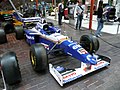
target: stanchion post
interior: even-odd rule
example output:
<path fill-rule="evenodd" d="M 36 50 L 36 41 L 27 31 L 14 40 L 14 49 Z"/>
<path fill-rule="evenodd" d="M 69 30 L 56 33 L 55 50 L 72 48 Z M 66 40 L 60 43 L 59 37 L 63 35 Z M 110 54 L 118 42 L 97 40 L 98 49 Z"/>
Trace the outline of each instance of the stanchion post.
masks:
<path fill-rule="evenodd" d="M 57 8 L 55 6 L 55 21 L 57 18 Z"/>
<path fill-rule="evenodd" d="M 117 33 L 118 35 L 119 29 L 120 21 L 117 28 Z"/>
<path fill-rule="evenodd" d="M 92 30 L 92 23 L 93 11 L 94 4 L 94 0 L 91 0 L 90 13 L 90 17 L 89 26 L 89 30 Z"/>
<path fill-rule="evenodd" d="M 36 8 L 38 11 L 38 0 L 36 0 Z"/>

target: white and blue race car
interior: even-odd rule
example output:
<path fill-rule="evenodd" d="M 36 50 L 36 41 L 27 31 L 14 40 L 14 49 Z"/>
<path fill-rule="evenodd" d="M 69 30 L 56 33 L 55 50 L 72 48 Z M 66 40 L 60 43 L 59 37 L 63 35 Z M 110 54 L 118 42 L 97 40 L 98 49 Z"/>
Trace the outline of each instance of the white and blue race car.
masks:
<path fill-rule="evenodd" d="M 54 26 L 53 23 L 49 22 L 47 22 L 43 19 L 42 18 L 37 20 L 40 22 L 38 22 L 34 24 L 35 26 L 31 28 L 28 27 L 31 26 L 31 24 L 29 25 L 28 23 L 28 26 L 25 23 L 25 28 L 22 30 L 16 29 L 15 34 L 16 32 L 16 38 L 19 39 L 23 38 L 23 31 L 27 42 L 27 43 L 31 45 L 30 54 L 30 60 L 34 70 L 38 72 L 43 71 L 45 71 L 49 66 L 49 71 L 62 87 L 64 84 L 74 80 L 83 76 L 87 74 L 102 68 L 107 66 L 110 65 L 110 60 L 112 60 L 108 57 L 100 55 L 96 55 L 95 53 L 99 48 L 99 42 L 97 38 L 91 35 L 85 35 L 81 36 L 80 43 L 80 44 L 77 43 L 72 40 L 67 36 L 61 34 L 59 28 Z M 80 64 L 81 64 L 79 68 L 71 69 L 67 69 L 64 67 L 59 66 L 55 66 L 51 63 L 48 63 L 48 55 L 54 52 L 56 53 L 56 51 L 59 52 L 61 52 L 67 55 L 71 56 L 75 58 L 81 62 Z M 28 22 L 30 22 L 30 20 L 28 19 L 23 19 L 24 23 Z M 36 18 L 31 19 L 34 21 L 34 20 L 35 19 L 35 22 L 37 19 Z"/>
<path fill-rule="evenodd" d="M 49 25 L 49 23 L 44 23 L 38 22 L 35 27 L 34 27 L 30 29 L 26 29 L 24 30 L 24 34 L 26 37 L 26 41 L 31 45 L 30 52 L 30 59 L 33 69 L 37 72 L 46 71 L 48 68 L 49 66 L 49 70 L 50 72 L 60 85 L 63 86 L 64 84 L 74 80 L 83 76 L 87 74 L 102 68 L 107 66 L 110 65 L 110 60 L 112 60 L 108 57 L 96 54 L 95 53 L 99 48 L 99 42 L 97 38 L 91 35 L 85 35 L 81 36 L 80 43 L 80 44 L 77 43 L 72 40 L 67 36 L 61 34 L 59 28 L 52 26 L 54 25 Z M 61 52 L 67 55 L 71 56 L 75 58 L 81 62 L 81 64 L 79 68 L 78 67 L 73 69 L 67 69 L 64 67 L 54 65 L 48 61 L 48 55 L 54 52 L 56 53 L 56 51 L 59 52 Z M 16 37 L 19 36 L 17 32 Z"/>
<path fill-rule="evenodd" d="M 30 52 L 30 59 L 33 69 L 38 72 L 45 71 L 49 68 L 49 70 L 50 72 L 60 85 L 63 86 L 64 84 L 74 80 L 83 76 L 87 74 L 102 68 L 107 66 L 110 65 L 110 60 L 112 60 L 108 57 L 96 54 L 95 53 L 99 48 L 99 42 L 97 38 L 91 35 L 85 35 L 81 36 L 80 40 L 80 44 L 70 39 L 68 36 L 62 35 L 59 28 L 54 26 L 53 23 L 49 22 L 39 17 L 35 17 L 33 18 L 25 18 L 19 19 L 23 22 L 23 26 L 19 27 L 16 27 L 15 31 L 16 39 L 21 39 L 25 38 L 28 44 L 31 45 Z M 49 54 L 58 53 L 56 52 L 61 52 L 74 58 L 80 61 L 80 65 L 81 64 L 79 68 L 78 67 L 73 69 L 66 69 L 65 67 L 53 65 L 51 62 L 50 64 L 48 60 L 48 56 Z M 19 66 L 16 67 L 18 68 L 12 68 L 12 70 L 18 70 L 17 74 L 20 74 L 17 76 L 19 76 L 16 80 L 16 81 L 20 81 L 21 77 L 19 69 Z M 4 69 L 0 71 L 4 71 L 4 77 L 8 79 L 9 73 L 8 73 L 5 75 L 6 69 Z M 5 62 L 6 63 L 1 64 L 7 68 L 7 65 L 5 60 L 3 58 L 1 62 Z M 14 79 L 12 78 L 11 77 L 11 81 L 7 81 L 7 83 L 12 83 L 10 82 Z M 17 59 L 12 60 L 15 62 L 16 63 Z M 8 56 L 5 56 L 9 58 L 10 55 L 11 58 L 11 54 Z M 3 33 L 2 29 L 0 33 Z M 13 65 L 13 62 L 11 62 L 11 65 Z M 13 72 L 13 78 L 15 74 Z M 5 37 L 5 34 L 1 34 L 4 35 Z M 15 55 L 12 56 L 16 57 Z"/>
<path fill-rule="evenodd" d="M 99 42 L 97 38 L 91 35 L 85 35 L 81 36 L 80 41 L 80 43 L 78 43 L 72 40 L 67 36 L 61 34 L 59 28 L 54 26 L 51 22 L 46 22 L 43 18 L 43 21 L 40 17 L 26 18 L 20 18 L 18 14 L 15 14 L 17 19 L 17 15 L 18 15 L 18 20 L 22 21 L 23 22 L 23 26 L 16 29 L 15 30 L 16 39 L 21 39 L 25 38 L 27 42 L 27 43 L 31 45 L 30 52 L 30 60 L 33 68 L 36 72 L 40 72 L 45 71 L 49 68 L 49 71 L 53 77 L 57 80 L 58 83 L 62 86 L 67 83 L 72 81 L 85 75 L 92 72 L 107 66 L 110 65 L 111 58 L 104 56 L 96 54 L 96 52 L 99 48 Z M 21 81 L 21 76 L 19 67 L 16 56 L 14 52 L 10 52 L 1 57 L 1 71 L 3 79 L 5 79 L 4 81 L 8 83 L 9 84 L 13 84 Z M 67 68 L 62 66 L 58 66 L 54 65 L 48 61 L 48 56 L 49 54 L 53 54 L 55 52 L 62 52 L 63 54 L 71 56 L 80 61 L 80 66 L 73 69 Z M 9 67 L 11 67 L 11 73 L 7 73 L 9 70 L 8 66 Z M 17 73 L 17 76 L 19 77 L 14 78 Z M 9 61 L 10 63 L 8 64 L 7 62 Z M 3 33 L 3 31 L 0 32 L 1 33 Z M 4 34 L 1 35 L 5 36 Z M 8 77 L 11 76 L 10 78 Z"/>

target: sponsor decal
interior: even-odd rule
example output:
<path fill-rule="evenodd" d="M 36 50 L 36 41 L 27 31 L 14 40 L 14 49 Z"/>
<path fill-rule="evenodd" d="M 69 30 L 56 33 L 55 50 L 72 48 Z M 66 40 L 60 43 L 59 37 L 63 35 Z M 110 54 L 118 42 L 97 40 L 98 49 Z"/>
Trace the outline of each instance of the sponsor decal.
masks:
<path fill-rule="evenodd" d="M 71 56 L 72 56 L 72 54 L 68 52 L 66 53 Z"/>
<path fill-rule="evenodd" d="M 102 61 L 98 62 L 95 66 L 99 66 L 99 65 L 104 63 L 104 61 Z"/>
<path fill-rule="evenodd" d="M 96 70 L 104 67 L 110 64 L 108 63 L 104 63 L 106 62 L 102 61 L 95 65 L 97 67 L 93 68 L 96 69 Z"/>
<path fill-rule="evenodd" d="M 34 40 L 34 36 L 29 36 L 26 34 L 27 39 L 29 39 Z"/>
<path fill-rule="evenodd" d="M 80 74 L 79 75 L 69 78 L 65 80 L 63 80 L 63 82 L 64 84 L 68 82 L 72 81 L 83 76 L 84 75 Z"/>
<path fill-rule="evenodd" d="M 87 54 L 88 53 L 85 49 L 81 48 L 77 50 L 80 54 Z"/>
<path fill-rule="evenodd" d="M 63 79 L 67 79 L 72 77 L 76 75 L 76 72 L 73 72 L 67 75 L 63 76 Z"/>
<path fill-rule="evenodd" d="M 71 43 L 68 45 L 69 47 L 77 43 L 72 43 L 74 42 L 69 40 L 67 41 Z"/>
<path fill-rule="evenodd" d="M 61 66 L 57 66 L 55 69 L 59 72 L 64 71 L 65 68 Z"/>
<path fill-rule="evenodd" d="M 46 43 L 41 43 L 48 51 L 49 49 L 49 45 L 45 44 Z"/>
<path fill-rule="evenodd" d="M 61 35 L 57 34 L 53 36 L 55 36 L 56 37 Z"/>
<path fill-rule="evenodd" d="M 87 57 L 87 61 L 88 59 L 90 62 L 91 58 L 91 55 L 87 55 L 86 59 Z"/>
<path fill-rule="evenodd" d="M 61 73 L 62 76 L 67 75 L 75 71 L 74 69 L 70 69 L 72 70 L 67 70 Z"/>
<path fill-rule="evenodd" d="M 75 45 L 71 47 L 74 49 L 77 49 L 81 46 L 79 45 Z"/>

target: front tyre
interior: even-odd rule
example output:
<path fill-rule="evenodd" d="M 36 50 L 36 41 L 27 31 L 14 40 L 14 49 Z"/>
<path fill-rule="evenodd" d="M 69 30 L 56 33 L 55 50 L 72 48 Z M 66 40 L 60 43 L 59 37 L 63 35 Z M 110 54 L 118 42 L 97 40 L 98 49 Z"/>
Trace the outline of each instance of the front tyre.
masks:
<path fill-rule="evenodd" d="M 94 36 L 90 35 L 83 35 L 82 37 L 81 35 L 80 42 L 81 46 L 90 53 L 92 54 L 93 53 L 97 52 L 99 48 L 99 43 L 98 39 Z"/>
<path fill-rule="evenodd" d="M 48 69 L 48 59 L 46 50 L 44 46 L 38 43 L 33 45 L 32 45 L 30 49 L 30 59 L 32 66 L 34 70 L 34 71 L 38 72 L 45 71 Z"/>
<path fill-rule="evenodd" d="M 5 77 L 5 82 L 9 85 L 15 84 L 21 82 L 22 78 L 21 79 L 21 74 L 18 62 L 16 55 L 14 52 L 9 52 L 5 54 L 4 54 L 1 60 L 1 66 L 3 73 L 4 79 Z"/>

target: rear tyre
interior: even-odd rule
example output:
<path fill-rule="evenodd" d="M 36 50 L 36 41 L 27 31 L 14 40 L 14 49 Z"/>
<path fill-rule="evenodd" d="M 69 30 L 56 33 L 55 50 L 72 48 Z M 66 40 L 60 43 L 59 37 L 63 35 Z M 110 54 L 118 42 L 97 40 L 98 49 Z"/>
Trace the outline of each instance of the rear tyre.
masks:
<path fill-rule="evenodd" d="M 49 26 L 53 26 L 55 25 L 51 22 L 47 22 L 47 23 Z"/>
<path fill-rule="evenodd" d="M 13 23 L 9 22 L 5 24 L 7 25 L 4 26 L 4 30 L 6 34 L 13 33 L 14 29 L 15 29 Z"/>
<path fill-rule="evenodd" d="M 90 53 L 92 54 L 93 53 L 97 52 L 99 48 L 99 42 L 97 38 L 91 35 L 83 35 L 82 37 L 81 35 L 80 42 L 81 46 L 85 49 Z"/>
<path fill-rule="evenodd" d="M 38 72 L 45 71 L 48 69 L 48 59 L 46 50 L 44 46 L 38 43 L 33 45 L 32 45 L 30 49 L 30 59 L 32 66 L 34 70 L 34 71 Z"/>
<path fill-rule="evenodd" d="M 6 34 L 3 29 L 0 29 L 0 44 L 6 43 L 7 41 L 7 39 Z"/>
<path fill-rule="evenodd" d="M 14 52 L 7 52 L 9 53 L 4 54 L 1 60 L 1 65 L 3 73 L 5 80 L 5 82 L 9 85 L 15 84 L 21 82 L 22 78 L 21 80 L 21 74 L 18 62 L 16 55 Z"/>
<path fill-rule="evenodd" d="M 23 27 L 22 26 L 18 26 L 16 27 L 15 28 L 15 36 L 17 40 L 20 40 L 24 38 L 24 34 Z"/>

